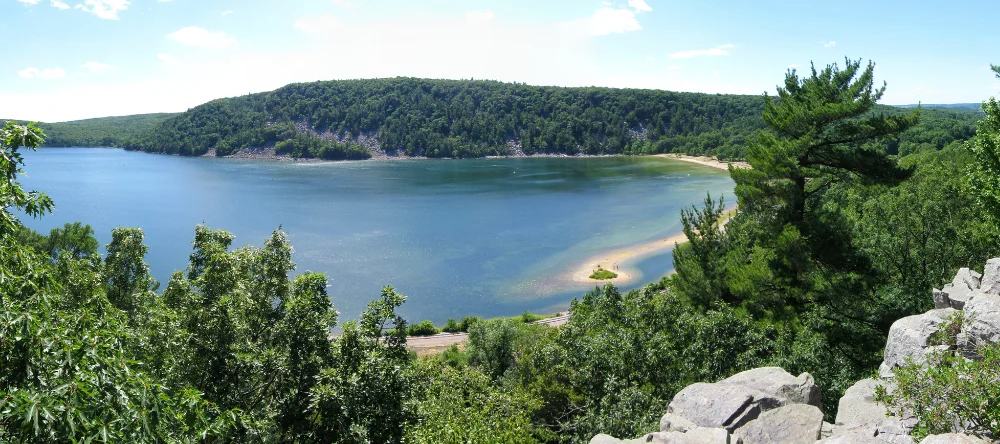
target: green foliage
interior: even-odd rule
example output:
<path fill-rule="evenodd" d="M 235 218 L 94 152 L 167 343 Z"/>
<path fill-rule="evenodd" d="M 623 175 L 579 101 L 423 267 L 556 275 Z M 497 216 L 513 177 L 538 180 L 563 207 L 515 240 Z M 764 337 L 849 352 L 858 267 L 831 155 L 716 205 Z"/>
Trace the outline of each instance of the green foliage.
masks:
<path fill-rule="evenodd" d="M 21 212 L 30 217 L 39 217 L 50 212 L 54 206 L 53 201 L 43 193 L 35 191 L 25 191 L 17 180 L 17 176 L 24 173 L 21 169 L 24 163 L 20 148 L 35 149 L 44 142 L 44 135 L 35 124 L 19 125 L 8 121 L 0 130 L 0 239 L 14 234 L 21 226 L 14 212 Z M 4 271 L 0 268 L 0 278 Z"/>
<path fill-rule="evenodd" d="M 540 320 L 545 319 L 545 316 L 540 315 L 532 313 L 526 310 L 526 311 L 522 313 L 519 317 L 522 322 L 530 324 L 536 322 Z"/>
<path fill-rule="evenodd" d="M 484 373 L 495 379 L 501 378 L 515 363 L 514 353 L 518 332 L 518 323 L 514 320 L 502 318 L 496 318 L 478 322 L 469 327 L 469 345 L 470 363 L 482 369 Z"/>
<path fill-rule="evenodd" d="M 410 325 L 407 329 L 407 336 L 427 336 L 434 335 L 440 332 L 436 327 L 433 322 L 428 320 L 425 320 L 419 323 Z"/>
<path fill-rule="evenodd" d="M 924 364 L 911 363 L 894 371 L 894 379 L 890 382 L 896 386 L 892 391 L 887 391 L 884 386 L 878 388 L 875 399 L 887 405 L 889 411 L 897 416 L 910 411 L 919 419 L 911 434 L 917 439 L 922 439 L 928 435 L 961 432 L 982 436 L 1000 437 L 1000 387 L 995 383 L 1000 377 L 1000 344 L 983 344 L 972 350 L 965 350 L 954 347 L 958 329 L 963 321 L 960 316 L 943 324 L 942 332 L 951 332 L 942 341 L 951 345 L 951 349 L 933 352 Z M 973 355 L 976 359 L 968 359 L 967 354 Z M 958 328 L 947 328 L 952 325 Z"/>
<path fill-rule="evenodd" d="M 548 153 L 577 154 L 636 154 L 666 152 L 713 153 L 728 157 L 740 157 L 747 138 L 763 126 L 759 118 L 762 102 L 758 97 L 627 89 L 542 87 L 487 81 L 467 81 L 398 78 L 390 79 L 350 80 L 291 84 L 271 92 L 211 101 L 163 122 L 151 130 L 128 140 L 129 149 L 187 155 L 201 155 L 213 148 L 218 152 L 274 146 L 291 153 L 304 152 L 300 145 L 319 142 L 315 135 L 328 133 L 353 140 L 362 135 L 377 137 L 384 152 L 413 156 L 462 158 L 510 154 L 509 141 L 517 141 L 525 154 Z"/>
<path fill-rule="evenodd" d="M 294 158 L 318 158 L 327 160 L 366 159 L 371 157 L 369 151 L 359 144 L 330 142 L 321 140 L 317 138 L 304 135 L 297 135 L 292 138 L 275 143 L 275 154 L 282 155 L 286 154 Z M 217 154 L 221 156 L 231 154 L 232 150 L 225 151 L 217 149 Z"/>
<path fill-rule="evenodd" d="M 124 147 L 126 141 L 150 130 L 164 121 L 179 114 L 176 113 L 156 113 L 125 116 L 97 118 L 57 123 L 42 123 L 38 125 L 46 132 L 46 145 L 56 147 Z"/>
<path fill-rule="evenodd" d="M 1000 132 L 1000 104 L 992 96 L 989 101 L 983 103 L 983 109 L 986 115 L 977 125 L 976 135 L 967 145 L 975 159 L 970 168 L 969 176 L 972 190 L 978 202 L 993 219 L 1000 218 Z M 1000 78 L 1000 66 L 991 65 L 998 78 Z"/>
<path fill-rule="evenodd" d="M 599 265 L 596 270 L 589 276 L 590 279 L 599 280 L 604 280 L 613 279 L 618 277 L 617 273 L 604 269 Z"/>
<path fill-rule="evenodd" d="M 424 360 L 417 367 L 417 395 L 421 401 L 417 405 L 417 412 L 422 421 L 406 430 L 405 442 L 418 443 L 537 443 L 530 413 L 541 403 L 520 390 L 499 387 L 486 375 L 471 369 L 458 369 L 430 360 Z"/>
<path fill-rule="evenodd" d="M 725 243 L 728 239 L 724 236 L 720 226 L 720 219 L 724 210 L 724 204 L 722 198 L 716 203 L 708 194 L 701 209 L 693 206 L 691 210 L 682 210 L 681 219 L 684 233 L 689 242 L 675 247 L 672 254 L 676 276 L 671 282 L 672 288 L 689 298 L 692 303 L 704 309 L 708 309 L 729 295 L 722 274 L 723 269 L 720 265 L 727 248 Z"/>
<path fill-rule="evenodd" d="M 96 254 L 98 253 L 98 241 L 94 236 L 94 232 L 90 225 L 85 225 L 80 222 L 66 223 L 63 228 L 55 228 L 50 231 L 47 249 L 48 253 L 54 258 L 58 257 L 63 251 L 67 252 L 74 258 L 78 259 Z"/>
<path fill-rule="evenodd" d="M 334 351 L 333 366 L 323 370 L 319 376 L 317 387 L 313 390 L 310 409 L 315 411 L 316 430 L 314 438 L 322 442 L 398 442 L 402 439 L 405 424 L 415 419 L 411 394 L 412 375 L 408 370 L 410 359 L 406 349 L 406 322 L 394 312 L 406 299 L 389 286 L 382 290 L 382 298 L 372 302 L 358 322 L 348 322 L 343 325 L 343 332 Z"/>

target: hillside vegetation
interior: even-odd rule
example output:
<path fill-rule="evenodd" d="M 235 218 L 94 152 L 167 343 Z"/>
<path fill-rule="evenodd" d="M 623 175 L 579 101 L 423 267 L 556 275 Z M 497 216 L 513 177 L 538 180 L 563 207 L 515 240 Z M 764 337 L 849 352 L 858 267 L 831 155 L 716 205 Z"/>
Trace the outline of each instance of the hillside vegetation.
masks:
<path fill-rule="evenodd" d="M 375 154 L 455 158 L 531 154 L 648 154 L 669 152 L 745 159 L 748 143 L 766 126 L 761 118 L 765 99 L 760 96 L 706 94 L 634 89 L 544 87 L 488 81 L 395 78 L 387 79 L 331 81 L 287 85 L 275 91 L 211 101 L 180 114 L 156 114 L 96 119 L 41 125 L 48 132 L 47 146 L 112 146 L 157 153 L 201 155 L 213 150 L 219 157 L 250 149 L 273 148 L 278 155 L 331 159 L 363 159 Z M 951 143 L 969 139 L 981 114 L 976 108 L 923 108 L 921 123 L 910 132 L 886 140 L 888 153 L 907 154 L 925 149 L 940 149 Z M 873 108 L 876 113 L 897 114 L 906 111 L 882 105 Z"/>
<path fill-rule="evenodd" d="M 46 145 L 58 147 L 125 147 L 127 141 L 150 131 L 155 127 L 170 118 L 179 115 L 175 113 L 155 113 L 124 116 L 98 118 L 56 123 L 43 123 L 39 125 L 46 132 Z"/>

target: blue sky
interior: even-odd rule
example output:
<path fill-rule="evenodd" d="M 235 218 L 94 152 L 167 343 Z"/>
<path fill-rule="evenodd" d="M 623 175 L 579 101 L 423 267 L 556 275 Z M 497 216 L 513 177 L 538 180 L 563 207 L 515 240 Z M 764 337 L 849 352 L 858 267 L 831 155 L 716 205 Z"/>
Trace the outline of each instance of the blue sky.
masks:
<path fill-rule="evenodd" d="M 979 102 L 1000 91 L 1000 83 L 987 68 L 1000 60 L 995 48 L 1000 1 L 968 1 L 836 0 L 832 1 L 504 0 L 283 0 L 0 0 L 0 34 L 5 47 L 0 62 L 0 117 L 52 121 L 162 111 L 182 111 L 212 99 L 274 89 L 288 83 L 332 79 L 407 76 L 438 78 L 484 78 L 544 85 L 633 87 L 716 93 L 772 94 L 788 68 L 808 69 L 810 60 L 821 66 L 849 57 L 876 61 L 878 80 L 889 82 L 883 104 Z"/>

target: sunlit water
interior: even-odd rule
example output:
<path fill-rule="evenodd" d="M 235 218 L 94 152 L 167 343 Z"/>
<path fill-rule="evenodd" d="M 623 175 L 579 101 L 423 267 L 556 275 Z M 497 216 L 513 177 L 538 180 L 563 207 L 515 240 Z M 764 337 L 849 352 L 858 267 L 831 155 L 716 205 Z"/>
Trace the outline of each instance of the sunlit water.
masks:
<path fill-rule="evenodd" d="M 409 297 L 401 312 L 411 321 L 429 319 L 439 322 L 451 317 L 516 315 L 526 310 L 549 312 L 565 308 L 569 301 L 593 287 L 587 284 L 551 285 L 552 277 L 562 275 L 602 251 L 651 241 L 680 231 L 679 210 L 700 202 L 709 191 L 714 197 L 725 194 L 730 202 L 733 184 L 725 171 L 659 158 L 642 157 L 368 161 L 354 162 L 300 162 L 174 157 L 95 148 L 48 148 L 26 154 L 27 188 L 45 191 L 56 201 L 56 212 L 39 220 L 26 220 L 27 225 L 42 232 L 77 219 L 93 226 L 102 245 L 109 242 L 112 227 L 139 226 L 146 232 L 147 258 L 155 277 L 165 284 L 172 271 L 186 267 L 195 225 L 203 222 L 235 233 L 235 245 L 260 245 L 279 224 L 290 234 L 298 272 L 309 270 L 325 272 L 330 280 L 329 294 L 344 318 L 355 318 L 385 285 L 392 285 Z M 637 260 L 642 283 L 653 281 L 672 270 L 670 251 Z"/>

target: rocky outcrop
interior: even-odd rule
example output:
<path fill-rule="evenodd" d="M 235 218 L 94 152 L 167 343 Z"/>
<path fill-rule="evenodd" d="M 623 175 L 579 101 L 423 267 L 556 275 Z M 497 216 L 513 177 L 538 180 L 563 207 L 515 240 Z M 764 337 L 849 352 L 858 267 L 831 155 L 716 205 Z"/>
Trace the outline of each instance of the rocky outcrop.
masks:
<path fill-rule="evenodd" d="M 791 404 L 764 413 L 754 420 L 735 431 L 734 435 L 744 444 L 787 443 L 793 444 L 798 443 L 811 444 L 820 439 L 823 425 L 823 414 L 819 407 L 806 404 Z"/>
<path fill-rule="evenodd" d="M 957 311 L 952 308 L 945 308 L 932 310 L 923 314 L 906 317 L 898 320 L 891 326 L 884 353 L 884 360 L 879 369 L 880 377 L 891 377 L 894 369 L 901 366 L 906 365 L 907 359 L 919 364 L 924 363 L 926 355 L 939 349 L 931 344 L 931 337 L 939 331 L 939 326 Z"/>
<path fill-rule="evenodd" d="M 879 372 L 882 379 L 862 379 L 848 389 L 840 399 L 835 424 L 823 423 L 820 390 L 808 372 L 795 377 L 779 367 L 765 367 L 745 371 L 714 383 L 695 383 L 675 394 L 660 422 L 660 430 L 626 442 L 604 434 L 595 436 L 590 444 L 637 443 L 727 443 L 731 444 L 784 443 L 818 443 L 831 444 L 879 443 L 916 444 L 910 434 L 918 419 L 905 411 L 902 415 L 889 416 L 885 406 L 874 401 L 876 391 L 880 385 L 890 394 L 895 388 L 892 378 L 895 370 L 910 363 L 922 365 L 933 352 L 957 347 L 973 360 L 978 346 L 984 343 L 1000 342 L 1000 258 L 988 260 L 983 275 L 967 268 L 959 270 L 952 282 L 933 292 L 935 308 L 925 313 L 899 319 L 891 326 Z M 926 437 L 920 444 L 977 444 L 990 442 L 977 437 L 960 434 L 946 434 Z M 956 344 L 938 344 L 936 333 L 947 326 L 952 329 L 948 334 L 957 336 Z"/>
<path fill-rule="evenodd" d="M 921 444 L 989 444 L 989 441 L 976 437 L 963 434 L 949 433 L 950 434 L 933 435 L 926 438 L 919 443 Z"/>

